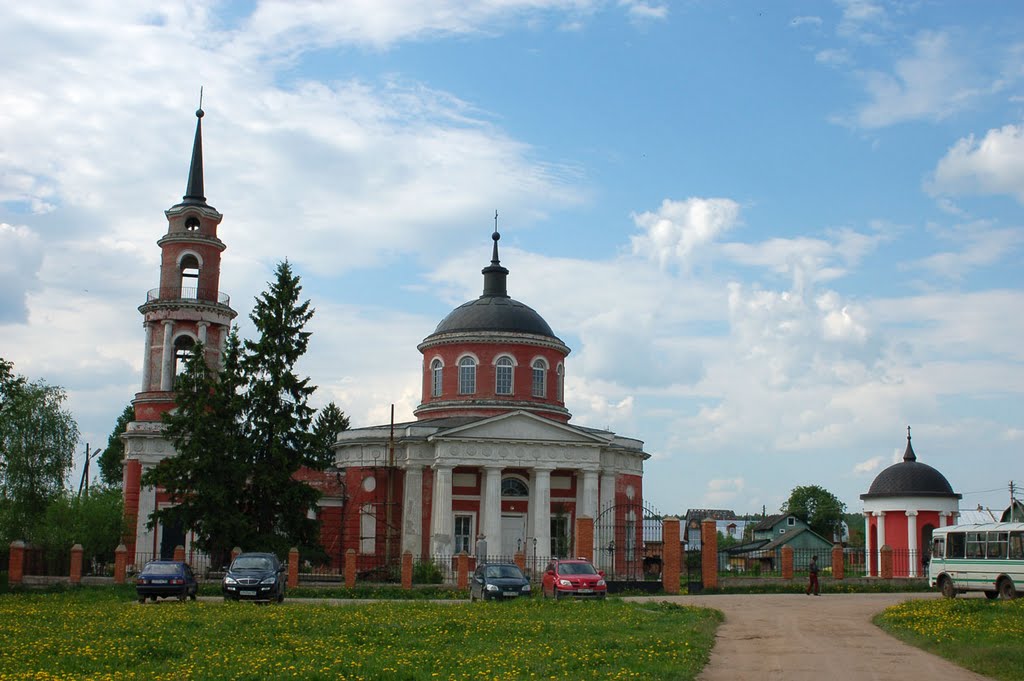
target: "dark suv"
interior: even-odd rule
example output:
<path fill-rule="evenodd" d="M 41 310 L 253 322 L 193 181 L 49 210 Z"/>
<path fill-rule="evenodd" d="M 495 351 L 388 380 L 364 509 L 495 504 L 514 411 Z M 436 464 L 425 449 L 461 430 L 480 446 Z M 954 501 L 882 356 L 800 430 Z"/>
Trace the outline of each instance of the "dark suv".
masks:
<path fill-rule="evenodd" d="M 222 592 L 226 600 L 284 601 L 286 582 L 285 567 L 274 553 L 241 553 L 233 560 L 222 582 Z"/>

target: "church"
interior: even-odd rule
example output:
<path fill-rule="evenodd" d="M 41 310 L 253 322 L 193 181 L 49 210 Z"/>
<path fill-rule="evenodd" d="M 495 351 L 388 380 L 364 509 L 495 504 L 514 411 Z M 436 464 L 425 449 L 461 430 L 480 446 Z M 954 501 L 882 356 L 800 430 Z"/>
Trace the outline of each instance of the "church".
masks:
<path fill-rule="evenodd" d="M 418 560 L 434 559 L 484 547 L 491 556 L 525 553 L 536 559 L 572 554 L 574 520 L 585 516 L 618 528 L 619 552 L 636 552 L 641 541 L 643 462 L 649 458 L 640 440 L 572 423 L 563 392 L 570 350 L 538 312 L 507 295 L 508 271 L 499 260 L 499 234 L 495 224 L 489 264 L 483 268 L 483 294 L 451 311 L 416 348 L 422 355 L 422 398 L 412 421 L 352 429 L 341 433 L 334 447 L 335 465 L 325 472 L 300 471 L 299 476 L 322 493 L 317 508 L 308 510 L 320 523 L 321 540 L 332 566 L 339 567 L 349 549 L 357 554 L 361 571 L 393 563 L 401 553 L 409 552 Z M 227 245 L 217 235 L 223 216 L 207 202 L 203 186 L 202 113 L 199 109 L 186 191 L 181 201 L 165 211 L 168 231 L 156 242 L 162 252 L 158 287 L 149 291 L 139 311 L 143 316 L 144 339 L 141 388 L 132 402 L 136 416 L 125 432 L 124 491 L 126 517 L 135 530 L 130 537 L 129 560 L 138 564 L 154 556 L 169 556 L 178 544 L 190 547 L 192 538 L 181 528 L 148 525 L 152 512 L 174 502 L 161 490 L 141 485 L 142 473 L 174 453 L 173 444 L 163 436 L 162 414 L 174 408 L 174 379 L 194 345 L 201 342 L 210 366 L 218 366 L 235 312 L 219 287 L 221 256 Z"/>

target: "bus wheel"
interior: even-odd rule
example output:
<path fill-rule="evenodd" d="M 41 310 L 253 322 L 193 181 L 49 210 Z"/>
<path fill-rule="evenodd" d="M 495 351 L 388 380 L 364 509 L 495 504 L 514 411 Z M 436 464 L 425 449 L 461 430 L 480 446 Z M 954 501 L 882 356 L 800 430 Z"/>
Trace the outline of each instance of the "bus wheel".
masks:
<path fill-rule="evenodd" d="M 940 588 L 942 595 L 946 598 L 955 598 L 957 593 L 954 587 L 952 580 L 948 577 L 943 576 L 940 581 Z"/>
<path fill-rule="evenodd" d="M 1017 591 L 1012 581 L 1008 576 L 999 583 L 999 595 L 1005 600 L 1010 600 L 1017 597 Z"/>
<path fill-rule="evenodd" d="M 992 600 L 996 600 L 999 596 L 999 592 L 992 590 L 988 590 L 984 592 L 987 599 Z"/>

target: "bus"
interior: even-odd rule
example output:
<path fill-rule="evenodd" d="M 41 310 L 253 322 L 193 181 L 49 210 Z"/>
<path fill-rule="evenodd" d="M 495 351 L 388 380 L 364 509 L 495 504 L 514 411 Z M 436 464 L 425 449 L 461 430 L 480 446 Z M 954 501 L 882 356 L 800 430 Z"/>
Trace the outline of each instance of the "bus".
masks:
<path fill-rule="evenodd" d="M 1018 596 L 1018 585 L 1024 585 L 1024 523 L 990 523 L 949 526 L 935 529 L 932 535 L 931 553 L 928 567 L 929 585 L 940 590 L 947 599 L 971 591 L 982 591 L 990 599 L 1012 599 Z"/>

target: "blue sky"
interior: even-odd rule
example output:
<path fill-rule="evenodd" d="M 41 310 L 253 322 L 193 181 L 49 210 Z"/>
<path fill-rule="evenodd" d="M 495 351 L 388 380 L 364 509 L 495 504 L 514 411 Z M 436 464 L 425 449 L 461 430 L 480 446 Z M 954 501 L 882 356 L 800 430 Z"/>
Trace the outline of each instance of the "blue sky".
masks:
<path fill-rule="evenodd" d="M 248 334 L 248 310 L 280 259 L 290 259 L 317 311 L 304 371 L 318 384 L 317 405 L 335 400 L 359 426 L 385 422 L 393 402 L 398 418 L 410 418 L 419 397 L 419 343 L 454 306 L 480 294 L 496 209 L 511 295 L 537 309 L 571 348 L 565 395 L 575 423 L 612 429 L 647 443 L 646 498 L 663 513 L 703 507 L 775 511 L 795 485 L 821 484 L 856 511 L 874 475 L 901 456 L 909 423 L 919 459 L 942 470 L 969 507 L 1007 505 L 1009 480 L 1024 484 L 1024 275 L 1024 11 L 1016 2 L 663 2 L 659 0 L 376 0 L 372 2 L 106 3 L 16 3 L 0 11 L 0 353 L 21 373 L 67 387 L 85 441 L 98 448 L 140 384 L 143 334 L 137 307 L 157 281 L 163 214 L 183 194 L 200 85 L 204 87 L 206 191 L 209 202 L 224 214 L 222 282 Z"/>

